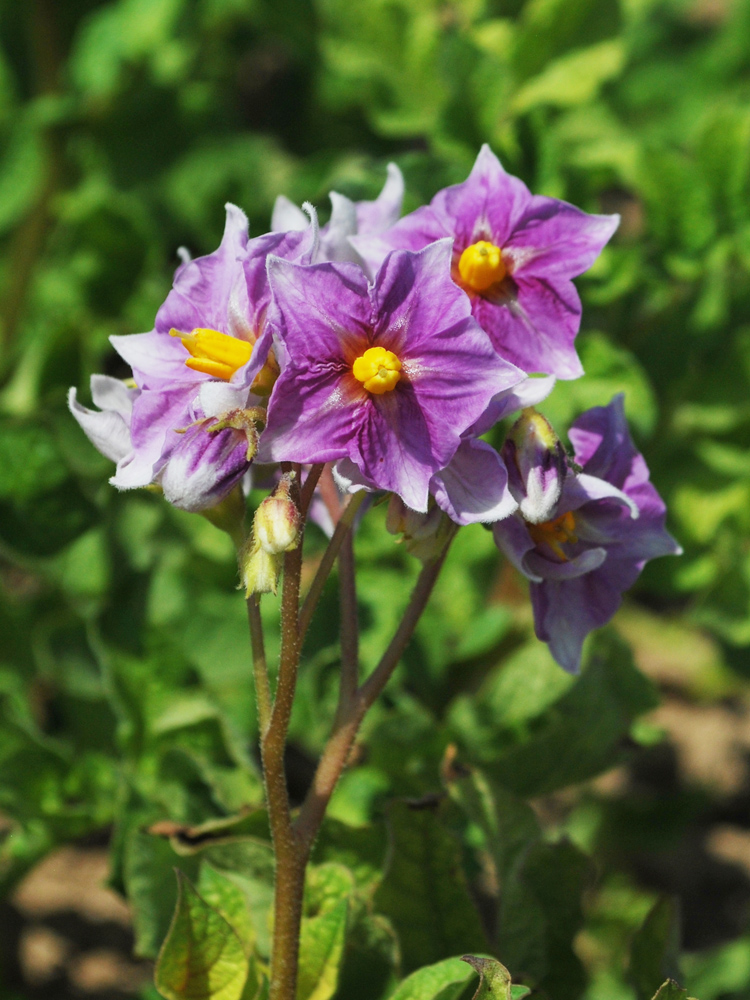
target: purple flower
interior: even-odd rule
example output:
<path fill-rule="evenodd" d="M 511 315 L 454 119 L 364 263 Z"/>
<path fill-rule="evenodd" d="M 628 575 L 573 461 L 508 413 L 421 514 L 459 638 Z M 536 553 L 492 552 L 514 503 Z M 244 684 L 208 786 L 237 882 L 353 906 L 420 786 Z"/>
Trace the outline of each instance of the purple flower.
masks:
<path fill-rule="evenodd" d="M 390 162 L 387 166 L 387 179 L 377 199 L 370 201 L 353 202 L 348 198 L 336 192 L 330 192 L 332 210 L 330 221 L 321 228 L 319 248 L 313 262 L 338 261 L 348 261 L 364 266 L 364 261 L 351 244 L 348 238 L 357 235 L 376 235 L 382 233 L 396 222 L 400 215 L 404 192 L 404 181 L 401 172 L 396 164 Z M 305 229 L 309 223 L 305 214 L 285 196 L 279 194 L 274 205 L 271 226 L 273 232 Z"/>
<path fill-rule="evenodd" d="M 512 413 L 540 402 L 551 392 L 556 379 L 550 376 L 545 378 L 528 378 L 516 386 L 497 394 L 477 421 L 463 434 L 461 443 L 454 457 L 447 467 L 431 478 L 430 489 L 439 507 L 453 520 L 460 525 L 475 523 L 489 523 L 506 518 L 518 508 L 519 497 L 515 496 L 504 458 L 490 445 L 480 439 L 495 423 Z"/>
<path fill-rule="evenodd" d="M 523 373 L 496 355 L 489 340 L 471 317 L 468 301 L 450 279 L 451 242 L 444 239 L 418 253 L 396 252 L 387 257 L 371 286 L 360 268 L 348 263 L 329 263 L 305 267 L 275 258 L 269 259 L 269 275 L 275 299 L 268 321 L 276 327 L 289 357 L 269 402 L 268 424 L 264 434 L 265 451 L 272 460 L 306 463 L 348 459 L 375 488 L 396 492 L 412 510 L 426 511 L 431 476 L 448 465 L 461 443 L 461 434 L 482 415 L 494 394 L 523 380 Z"/>
<path fill-rule="evenodd" d="M 257 448 L 257 417 L 263 417 L 259 407 L 270 392 L 279 368 L 271 351 L 272 335 L 265 321 L 271 296 L 265 266 L 269 252 L 304 260 L 315 251 L 317 232 L 314 222 L 306 232 L 272 233 L 248 241 L 247 219 L 240 209 L 228 204 L 225 230 L 220 247 L 208 256 L 183 262 L 176 272 L 173 287 L 156 316 L 155 328 L 148 333 L 111 338 L 116 350 L 132 367 L 137 390 L 128 397 L 129 412 L 123 410 L 122 390 L 109 389 L 106 398 L 93 396 L 103 413 L 82 408 L 72 393 L 71 411 L 98 449 L 119 462 L 112 484 L 124 490 L 159 483 L 169 501 L 188 510 L 206 509 L 221 500 L 244 475 Z M 123 453 L 124 427 L 130 448 Z"/>
<path fill-rule="evenodd" d="M 581 303 L 571 279 L 588 270 L 619 224 L 619 216 L 590 215 L 561 200 L 531 194 L 522 181 L 506 173 L 488 146 L 484 145 L 466 182 L 441 190 L 428 205 L 416 210 L 379 236 L 353 236 L 351 242 L 370 267 L 376 267 L 387 252 L 395 248 L 418 250 L 433 241 L 448 236 L 454 239 L 452 265 L 453 280 L 468 294 L 475 319 L 490 336 L 497 351 L 527 372 L 546 372 L 567 380 L 582 375 L 582 368 L 573 344 L 581 319 Z"/>
<path fill-rule="evenodd" d="M 649 471 L 641 454 L 634 448 L 625 419 L 622 395 L 616 396 L 609 406 L 590 409 L 575 421 L 569 433 L 580 472 L 569 469 L 555 510 L 547 521 L 533 524 L 516 514 L 494 525 L 495 543 L 530 581 L 536 636 L 548 643 L 553 656 L 566 670 L 575 671 L 579 666 L 583 641 L 587 634 L 610 620 L 621 603 L 622 593 L 632 586 L 647 561 L 663 554 L 679 554 L 681 549 L 665 529 L 665 506 L 649 479 Z"/>

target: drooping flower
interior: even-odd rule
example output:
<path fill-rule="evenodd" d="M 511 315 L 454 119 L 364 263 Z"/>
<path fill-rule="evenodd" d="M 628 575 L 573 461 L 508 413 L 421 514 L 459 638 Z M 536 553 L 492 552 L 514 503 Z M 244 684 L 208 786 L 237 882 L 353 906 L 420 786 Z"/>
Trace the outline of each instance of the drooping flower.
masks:
<path fill-rule="evenodd" d="M 277 329 L 289 357 L 270 399 L 263 447 L 271 460 L 307 463 L 348 459 L 375 488 L 396 492 L 412 510 L 427 511 L 430 477 L 449 464 L 461 442 L 461 434 L 477 420 L 496 393 L 520 382 L 525 375 L 495 353 L 488 338 L 472 318 L 468 301 L 450 279 L 451 242 L 444 239 L 418 253 L 396 252 L 387 257 L 371 286 L 360 268 L 348 263 L 329 263 L 305 267 L 275 258 L 269 259 L 269 276 L 275 297 L 268 321 Z"/>
<path fill-rule="evenodd" d="M 508 174 L 487 145 L 483 145 L 467 181 L 440 191 L 429 204 L 404 217 L 383 234 L 351 236 L 351 243 L 373 269 L 392 248 L 418 250 L 435 240 L 449 236 L 454 239 L 452 265 L 453 280 L 468 294 L 474 317 L 490 336 L 497 352 L 528 372 L 546 372 L 567 380 L 583 374 L 573 342 L 580 326 L 581 302 L 571 279 L 588 270 L 620 223 L 617 215 L 590 215 L 561 200 L 532 194 L 522 181 Z"/>
<path fill-rule="evenodd" d="M 364 266 L 364 261 L 351 244 L 349 238 L 358 235 L 376 235 L 382 233 L 395 223 L 400 216 L 404 192 L 404 179 L 396 163 L 388 163 L 387 168 L 387 178 L 383 188 L 375 200 L 355 202 L 333 190 L 330 194 L 332 212 L 329 222 L 321 228 L 319 246 L 313 262 L 338 261 L 348 261 Z M 278 195 L 274 207 L 271 225 L 272 231 L 304 230 L 309 222 L 304 212 L 283 195 Z"/>
<path fill-rule="evenodd" d="M 496 544 L 529 580 L 536 633 L 547 644 L 558 663 L 570 672 L 579 668 L 583 641 L 590 631 L 607 623 L 619 607 L 623 592 L 632 586 L 647 561 L 660 555 L 679 554 L 680 548 L 665 528 L 665 505 L 649 479 L 647 464 L 632 442 L 625 419 L 622 394 L 617 396 L 607 407 L 592 408 L 576 420 L 568 433 L 575 450 L 574 460 L 580 471 L 568 467 L 560 498 L 546 522 L 531 523 L 518 513 L 494 525 Z"/>
<path fill-rule="evenodd" d="M 246 216 L 237 207 L 228 204 L 225 230 L 220 247 L 209 256 L 185 261 L 176 272 L 173 288 L 156 316 L 155 328 L 147 333 L 111 338 L 115 349 L 132 368 L 137 391 L 132 394 L 126 422 L 131 448 L 120 458 L 112 483 L 122 490 L 160 483 L 168 500 L 187 510 L 206 509 L 221 500 L 244 475 L 254 457 L 265 416 L 262 406 L 279 371 L 271 349 L 273 335 L 266 327 L 266 313 L 271 298 L 265 266 L 268 253 L 308 260 L 316 245 L 316 226 L 312 223 L 305 232 L 273 233 L 249 240 Z M 80 406 L 71 392 L 71 411 L 94 443 L 108 455 L 100 436 L 105 427 L 103 416 Z M 107 416 L 108 426 L 116 429 L 112 416 Z M 122 425 L 117 423 L 116 432 L 122 437 Z"/>

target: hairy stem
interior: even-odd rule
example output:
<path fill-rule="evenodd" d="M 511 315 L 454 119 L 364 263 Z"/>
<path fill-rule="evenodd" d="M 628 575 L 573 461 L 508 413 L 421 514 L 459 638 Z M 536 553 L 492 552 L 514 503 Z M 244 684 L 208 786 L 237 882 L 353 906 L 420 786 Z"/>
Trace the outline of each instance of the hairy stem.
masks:
<path fill-rule="evenodd" d="M 326 581 L 343 542 L 351 527 L 356 512 L 366 496 L 365 491 L 360 491 L 352 495 L 337 524 L 334 533 L 324 554 L 304 602 L 299 617 L 299 641 L 301 646 Z"/>
<path fill-rule="evenodd" d="M 374 671 L 354 693 L 349 702 L 338 714 L 332 733 L 320 759 L 313 782 L 294 825 L 294 829 L 300 842 L 309 853 L 336 785 L 345 767 L 364 715 L 382 691 L 399 661 L 427 604 L 447 554 L 448 544 L 440 557 L 424 566 L 416 583 L 402 620 L 388 647 Z"/>

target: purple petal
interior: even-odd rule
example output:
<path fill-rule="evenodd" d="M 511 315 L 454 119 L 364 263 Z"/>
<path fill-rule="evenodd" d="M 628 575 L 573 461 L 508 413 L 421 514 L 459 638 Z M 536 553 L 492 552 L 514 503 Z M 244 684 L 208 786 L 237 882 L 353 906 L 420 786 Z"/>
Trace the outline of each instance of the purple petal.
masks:
<path fill-rule="evenodd" d="M 185 362 L 190 355 L 179 339 L 154 330 L 147 333 L 110 337 L 110 341 L 120 355 L 133 370 L 134 378 L 140 389 L 159 389 L 171 387 L 177 383 L 192 384 L 196 385 L 208 377 L 204 374 L 186 367 Z"/>
<path fill-rule="evenodd" d="M 472 311 L 479 324 L 489 334 L 496 351 L 527 372 L 542 372 L 555 375 L 562 379 L 574 379 L 584 373 L 575 350 L 574 341 L 580 324 L 581 306 L 578 294 L 572 282 L 563 279 L 547 280 L 536 277 L 518 278 L 516 293 L 499 303 L 482 296 L 472 296 Z"/>
<path fill-rule="evenodd" d="M 436 218 L 456 239 L 456 250 L 460 252 L 468 246 L 483 239 L 504 247 L 524 214 L 532 197 L 527 187 L 521 180 L 507 173 L 486 143 L 481 149 L 469 176 L 465 182 L 442 190 L 433 199 L 430 206 Z"/>
<path fill-rule="evenodd" d="M 493 527 L 493 536 L 496 544 L 500 550 L 517 570 L 532 581 L 541 582 L 542 578 L 535 575 L 526 565 L 526 555 L 534 549 L 534 543 L 530 536 L 524 521 L 517 515 L 513 515 L 497 522 Z"/>
<path fill-rule="evenodd" d="M 575 579 L 600 567 L 607 558 L 607 550 L 602 547 L 595 547 L 586 549 L 573 558 L 563 562 L 553 561 L 542 555 L 537 551 L 531 551 L 524 557 L 528 575 L 546 580 L 562 581 Z"/>
<path fill-rule="evenodd" d="M 505 249 L 514 263 L 513 270 L 514 277 L 525 276 L 571 278 L 581 274 L 590 268 L 619 225 L 620 215 L 591 215 L 566 202 L 542 196 L 533 196 L 516 224 Z"/>
<path fill-rule="evenodd" d="M 244 434 L 232 429 L 224 429 L 212 434 L 202 424 L 188 429 L 171 453 L 169 460 L 162 469 L 158 478 L 167 500 L 180 508 L 190 511 L 198 511 L 213 506 L 221 500 L 243 476 L 249 465 L 246 455 L 247 442 Z"/>
<path fill-rule="evenodd" d="M 407 505 L 417 512 L 427 512 L 430 477 L 448 461 L 458 446 L 459 437 L 448 427 L 429 425 L 412 386 L 400 384 L 396 391 L 371 398 L 357 416 L 356 452 L 352 449 L 350 456 L 360 467 L 364 476 L 372 481 L 376 487 L 398 493 Z M 440 459 L 447 452 L 448 459 Z"/>
<path fill-rule="evenodd" d="M 304 464 L 331 461 L 348 456 L 354 446 L 355 412 L 350 396 L 341 389 L 342 373 L 337 369 L 326 371 L 320 364 L 314 368 L 297 368 L 290 363 L 276 382 L 268 407 L 268 423 L 261 437 L 263 461 L 290 461 Z M 361 405 L 368 405 L 364 399 Z"/>
<path fill-rule="evenodd" d="M 462 525 L 478 522 L 488 523 L 501 520 L 513 513 L 518 506 L 508 490 L 507 470 L 501 456 L 489 445 L 479 440 L 465 440 L 461 444 L 447 468 L 432 477 L 430 489 L 438 505 L 455 522 Z"/>
<path fill-rule="evenodd" d="M 468 432 L 473 436 L 480 436 L 487 432 L 499 421 L 512 413 L 527 407 L 533 407 L 548 397 L 554 387 L 556 379 L 553 375 L 533 378 L 529 377 L 510 389 L 502 391 L 493 397 L 485 411 Z"/>
<path fill-rule="evenodd" d="M 558 508 L 559 512 L 575 511 L 589 502 L 599 500 L 614 500 L 620 503 L 628 509 L 630 518 L 638 518 L 640 513 L 638 506 L 630 497 L 611 483 L 597 477 L 584 473 L 577 474 L 570 472 L 565 481 Z"/>
<path fill-rule="evenodd" d="M 402 173 L 395 163 L 388 163 L 387 168 L 387 178 L 383 188 L 375 201 L 361 201 L 356 203 L 357 229 L 357 234 L 378 234 L 386 230 L 397 221 L 401 212 L 404 193 L 404 181 Z"/>
<path fill-rule="evenodd" d="M 609 558 L 601 567 L 575 579 L 559 581 L 549 580 L 532 584 L 530 590 L 537 637 L 548 643 L 553 657 L 566 671 L 575 672 L 579 669 L 583 641 L 590 632 L 608 622 L 620 606 L 623 591 L 632 585 L 640 570 L 631 563 Z"/>
<path fill-rule="evenodd" d="M 332 360 L 343 361 L 346 354 L 346 346 L 351 340 L 363 345 L 369 338 L 371 309 L 366 275 L 356 265 L 345 263 L 326 263 L 305 267 L 271 256 L 268 260 L 268 272 L 274 298 L 269 314 L 269 322 L 278 332 L 294 364 L 302 367 L 317 366 Z"/>
<path fill-rule="evenodd" d="M 151 482 L 175 447 L 180 443 L 180 435 L 177 431 L 188 426 L 195 419 L 191 400 L 182 387 L 160 392 L 143 392 L 134 403 L 131 425 L 131 434 L 138 461 L 137 466 L 144 469 L 148 468 L 152 471 L 146 482 Z M 120 485 L 118 469 L 118 481 L 115 485 Z"/>
<path fill-rule="evenodd" d="M 362 490 L 373 491 L 377 488 L 368 478 L 364 476 L 358 466 L 351 459 L 345 458 L 339 461 L 333 466 L 332 473 L 339 491 L 344 494 L 350 494 Z"/>
<path fill-rule="evenodd" d="M 245 252 L 248 240 L 248 224 L 245 214 L 234 205 L 226 204 L 227 215 L 224 233 L 219 248 L 212 254 L 192 260 L 180 268 L 171 291 L 156 316 L 155 327 L 158 332 L 168 334 L 171 328 L 186 332 L 202 327 L 226 332 L 227 305 L 238 274 L 242 269 L 239 259 Z"/>

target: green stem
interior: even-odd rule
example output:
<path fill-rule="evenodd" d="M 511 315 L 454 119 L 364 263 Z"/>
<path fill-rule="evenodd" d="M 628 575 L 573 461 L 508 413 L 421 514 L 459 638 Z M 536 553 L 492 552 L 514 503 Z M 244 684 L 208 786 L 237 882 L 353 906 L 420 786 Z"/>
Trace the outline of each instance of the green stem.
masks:
<path fill-rule="evenodd" d="M 259 733 L 262 739 L 267 729 L 271 715 L 271 697 L 259 597 L 253 593 L 247 599 L 247 609 L 250 632 L 253 664 L 253 672 L 258 712 Z"/>
<path fill-rule="evenodd" d="M 313 782 L 294 825 L 295 834 L 308 853 L 311 848 L 333 792 L 346 764 L 363 717 L 386 685 L 399 661 L 427 604 L 447 554 L 450 539 L 440 557 L 424 566 L 416 583 L 402 620 L 388 647 L 374 671 L 354 693 L 348 704 L 343 706 L 335 721 L 333 731 L 320 759 Z"/>

